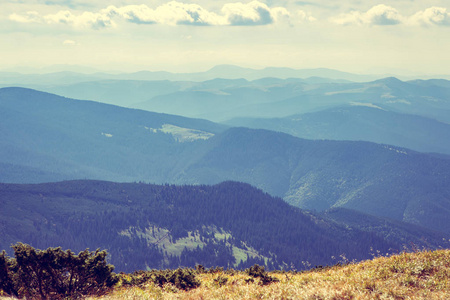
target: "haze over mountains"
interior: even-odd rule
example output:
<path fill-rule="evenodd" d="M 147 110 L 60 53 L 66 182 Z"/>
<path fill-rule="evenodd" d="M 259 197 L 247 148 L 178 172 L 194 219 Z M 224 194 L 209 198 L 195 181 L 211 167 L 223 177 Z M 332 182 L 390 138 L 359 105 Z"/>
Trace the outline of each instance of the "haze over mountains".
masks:
<path fill-rule="evenodd" d="M 133 107 L 160 112 L 179 114 L 190 117 L 201 117 L 216 121 L 222 121 L 238 117 L 284 117 L 299 113 L 306 113 L 346 104 L 356 104 L 376 107 L 400 113 L 419 115 L 436 119 L 442 122 L 449 123 L 450 101 L 449 103 L 450 89 L 447 83 L 442 84 L 441 82 L 424 84 L 420 81 L 414 82 L 403 82 L 394 78 L 387 78 L 376 81 L 363 83 L 310 83 L 299 80 L 286 80 L 281 82 L 276 79 L 267 79 L 250 83 L 250 86 L 230 87 L 212 91 L 207 89 L 180 91 L 169 94 L 157 96 L 142 103 L 133 105 Z M 181 107 L 185 107 L 184 111 Z"/>
<path fill-rule="evenodd" d="M 334 76 L 340 80 L 326 78 L 312 77 L 313 71 L 301 71 L 311 76 L 300 76 L 282 79 L 273 77 L 264 77 L 265 73 L 260 73 L 259 79 L 249 79 L 244 72 L 231 72 L 234 76 L 227 76 L 225 71 L 221 80 L 212 75 L 196 82 L 194 74 L 186 74 L 185 78 L 167 80 L 162 76 L 148 77 L 129 74 L 97 74 L 61 73 L 32 75 L 6 74 L 0 77 L 0 85 L 28 87 L 73 98 L 98 101 L 128 107 L 134 107 L 152 111 L 183 115 L 189 117 L 199 117 L 217 121 L 223 121 L 237 117 L 283 117 L 299 113 L 309 112 L 344 104 L 361 103 L 379 105 L 388 110 L 431 117 L 449 123 L 448 115 L 449 109 L 448 101 L 450 85 L 447 80 L 416 80 L 404 82 L 394 78 L 387 78 L 371 81 L 363 76 L 358 77 L 364 81 L 357 83 L 342 80 L 343 76 Z"/>
<path fill-rule="evenodd" d="M 159 80 L 182 81 L 204 81 L 218 78 L 231 79 L 241 79 L 254 80 L 269 77 L 274 77 L 283 79 L 290 78 L 296 78 L 319 77 L 342 80 L 359 81 L 365 81 L 374 80 L 383 77 L 379 75 L 359 75 L 326 68 L 308 69 L 302 69 L 280 68 L 271 67 L 257 70 L 257 69 L 244 68 L 232 65 L 218 65 L 204 72 L 188 73 L 174 73 L 163 71 L 142 71 L 130 73 L 116 72 L 95 72 L 91 70 L 84 73 L 82 69 L 76 68 L 71 71 L 67 71 L 67 68 L 52 70 L 46 72 L 42 74 L 42 72 L 23 74 L 15 72 L 0 72 L 0 82 L 7 84 L 47 84 L 74 83 L 88 81 L 107 79 L 124 80 L 141 80 L 150 81 Z"/>
<path fill-rule="evenodd" d="M 281 118 L 235 118 L 224 123 L 228 125 L 267 129 L 287 133 L 299 137 L 309 139 L 347 140 L 362 141 L 371 141 L 377 143 L 396 145 L 422 152 L 432 152 L 450 154 L 450 124 L 438 121 L 434 119 L 415 115 L 393 112 L 378 106 L 355 103 L 344 105 L 309 113 L 299 114 Z"/>
<path fill-rule="evenodd" d="M 3 77 L 3 83 L 23 80 L 21 85 L 56 93 L 70 98 L 26 88 L 10 87 L 0 88 L 0 180 L 3 191 L 0 201 L 9 207 L 0 225 L 7 229 L 17 221 L 21 230 L 8 232 L 8 240 L 0 240 L 2 247 L 14 240 L 29 241 L 46 247 L 56 242 L 61 234 L 67 236 L 67 247 L 84 247 L 73 242 L 81 237 L 76 219 L 88 225 L 107 224 L 111 218 L 123 226 L 107 225 L 125 234 L 120 238 L 115 231 L 83 238 L 90 247 L 112 247 L 119 265 L 127 270 L 152 266 L 145 252 L 159 262 L 154 267 L 174 267 L 183 262 L 193 264 L 201 257 L 209 257 L 208 263 L 235 266 L 241 258 L 242 263 L 260 262 L 274 268 L 289 265 L 292 252 L 306 253 L 288 239 L 268 242 L 265 246 L 250 243 L 254 239 L 269 239 L 259 233 L 232 241 L 227 239 L 236 236 L 236 230 L 215 222 L 199 220 L 189 231 L 186 224 L 159 225 L 154 219 L 142 219 L 142 224 L 133 224 L 139 209 L 147 200 L 136 195 L 134 189 L 164 190 L 164 187 L 133 184 L 121 186 L 131 202 L 117 203 L 118 185 L 91 180 L 106 180 L 116 182 L 144 182 L 162 184 L 195 185 L 187 188 L 170 188 L 170 196 L 153 208 L 157 212 L 180 193 L 201 193 L 212 185 L 231 180 L 247 183 L 298 208 L 314 211 L 306 214 L 322 224 L 322 229 L 314 229 L 305 236 L 313 254 L 315 245 L 328 243 L 329 249 L 347 249 L 342 240 L 350 239 L 357 252 L 372 242 L 383 248 L 399 248 L 400 244 L 410 242 L 431 248 L 446 247 L 450 228 L 450 82 L 445 80 L 415 80 L 406 82 L 391 78 L 362 82 L 349 82 L 349 74 L 320 70 L 333 78 L 289 78 L 280 74 L 302 75 L 299 71 L 287 70 L 254 71 L 222 66 L 184 80 L 181 73 L 175 80 L 162 80 L 165 75 L 145 73 L 101 78 L 104 74 L 81 75 L 73 73 Z M 279 199 L 271 198 L 250 186 L 231 183 L 214 187 L 208 192 L 213 199 L 219 191 L 227 195 L 234 188 L 267 200 L 266 214 L 280 205 Z M 100 198 L 104 208 L 97 210 L 95 216 L 81 209 L 70 226 L 62 221 L 72 211 L 79 211 L 74 203 L 97 205 Z M 56 233 L 45 227 L 44 233 L 51 234 L 44 239 L 30 238 L 50 220 L 57 226 L 78 228 Z M 146 232 L 151 227 L 153 238 L 167 234 L 171 236 L 165 245 L 166 250 L 148 246 L 153 241 Z M 127 239 L 133 241 L 138 259 L 126 268 L 126 257 L 133 254 L 124 248 Z M 277 244 L 290 245 L 290 254 L 274 254 Z M 15 210 L 11 199 L 17 196 L 20 213 L 12 219 L 7 215 Z M 192 239 L 186 252 L 178 251 L 178 240 Z M 36 185 L 8 185 L 51 182 L 81 179 L 87 181 Z M 202 79 L 219 74 L 234 74 L 234 79 Z M 67 215 L 44 208 L 48 199 Z M 331 263 L 324 256 L 315 258 L 308 254 L 316 264 Z M 128 210 L 129 214 L 118 220 L 113 210 Z M 250 246 L 258 255 L 242 258 L 248 249 L 241 245 Z M 230 211 L 228 222 L 245 222 Z M 43 206 L 34 212 L 25 208 L 40 201 Z M 218 213 L 217 207 L 203 213 L 208 217 Z M 261 78 L 267 71 L 282 78 Z M 354 238 L 364 232 L 370 235 L 369 240 Z M 112 238 L 113 243 L 100 242 L 100 236 Z M 292 217 L 302 219 L 306 212 L 297 209 L 298 215 Z M 254 211 L 257 200 L 253 199 L 249 211 Z M 69 97 L 93 100 L 80 102 Z M 73 192 L 61 195 L 62 188 Z M 26 216 L 23 222 L 18 220 L 19 215 Z M 182 218 L 181 210 L 174 218 Z M 356 231 L 347 232 L 346 226 Z"/>
<path fill-rule="evenodd" d="M 117 78 L 138 78 L 125 74 L 84 74 L 66 73 L 67 77 L 62 74 L 32 75 L 8 76 L 3 79 L 3 83 L 22 81 L 21 86 L 29 87 L 72 98 L 97 101 L 116 105 L 210 120 L 234 126 L 243 126 L 281 131 L 300 137 L 311 139 L 362 140 L 395 145 L 425 152 L 449 153 L 448 140 L 448 129 L 450 110 L 450 82 L 442 79 L 402 81 L 395 78 L 386 78 L 369 82 L 358 83 L 341 80 L 313 77 L 281 79 L 273 77 L 254 80 L 240 79 L 213 79 L 205 81 L 193 81 L 194 75 L 190 76 L 188 81 L 176 81 L 162 80 L 160 75 L 155 81 L 143 80 L 122 80 Z M 246 71 L 233 66 L 220 66 L 207 72 L 222 72 L 223 77 L 246 77 Z M 300 73 L 312 75 L 313 70 L 296 70 Z M 45 80 L 48 75 L 48 84 L 39 84 L 39 80 Z M 263 70 L 252 70 L 263 77 Z M 73 84 L 69 76 L 78 78 Z M 265 120 L 251 120 L 256 118 Z M 264 119 L 279 118 L 272 120 Z"/>
<path fill-rule="evenodd" d="M 363 142 L 337 141 L 316 141 L 300 139 L 283 133 L 243 128 L 230 128 L 207 121 L 129 109 L 93 102 L 73 100 L 22 88 L 0 89 L 0 105 L 3 116 L 1 128 L 9 128 L 1 132 L 1 163 L 10 171 L 2 174 L 2 182 L 23 182 L 23 183 L 85 178 L 118 181 L 143 181 L 155 183 L 199 184 L 214 184 L 227 180 L 247 182 L 275 196 L 283 197 L 287 202 L 299 207 L 321 211 L 334 207 L 345 207 L 376 215 L 409 222 L 444 232 L 450 232 L 449 216 L 450 170 L 450 160 L 393 146 Z"/>

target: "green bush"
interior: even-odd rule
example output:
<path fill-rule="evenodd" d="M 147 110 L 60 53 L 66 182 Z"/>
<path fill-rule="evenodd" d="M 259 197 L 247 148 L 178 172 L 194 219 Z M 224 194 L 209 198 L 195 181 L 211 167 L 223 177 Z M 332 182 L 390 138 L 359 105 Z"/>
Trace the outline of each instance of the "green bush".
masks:
<path fill-rule="evenodd" d="M 87 249 L 76 255 L 70 250 L 63 251 L 60 247 L 56 248 L 49 248 L 46 250 L 37 250 L 29 245 L 19 243 L 13 246 L 15 258 L 8 258 L 4 252 L 0 255 L 0 277 L 1 281 L 0 288 L 6 294 L 20 298 L 37 299 L 60 299 L 69 298 L 74 299 L 81 298 L 88 295 L 101 295 L 105 293 L 117 282 L 117 276 L 112 272 L 114 268 L 112 265 L 106 263 L 107 252 L 98 249 L 94 252 L 89 252 Z"/>
<path fill-rule="evenodd" d="M 127 286 L 135 286 L 144 287 L 147 282 L 152 282 L 162 287 L 166 284 L 171 284 L 175 286 L 179 289 L 188 290 L 199 287 L 201 283 L 197 280 L 195 275 L 197 271 L 192 269 L 186 268 L 179 268 L 175 270 L 163 270 L 141 271 L 137 271 L 132 274 L 128 277 L 122 275 L 122 285 Z"/>
<path fill-rule="evenodd" d="M 259 280 L 260 285 L 267 285 L 274 282 L 280 281 L 276 278 L 269 276 L 264 267 L 256 264 L 255 265 L 244 271 L 252 278 L 246 279 L 246 283 L 255 281 L 254 280 L 253 278 L 259 278 L 260 282 Z"/>
<path fill-rule="evenodd" d="M 196 279 L 194 272 L 190 269 L 184 269 L 178 268 L 177 270 L 173 271 L 171 275 L 168 278 L 168 282 L 172 283 L 174 285 L 178 288 L 184 290 L 188 290 L 199 287 L 200 286 L 200 282 Z"/>
<path fill-rule="evenodd" d="M 158 271 L 153 278 L 153 282 L 161 286 L 168 283 L 172 284 L 179 289 L 188 290 L 199 287 L 200 283 L 195 277 L 195 273 L 192 269 L 184 268 L 186 269 L 179 268 L 175 270 Z"/>
<path fill-rule="evenodd" d="M 14 280 L 13 275 L 15 274 L 11 271 L 15 268 L 15 261 L 11 259 L 7 256 L 6 255 L 5 251 L 3 251 L 0 255 L 0 296 L 4 293 L 5 293 L 12 296 L 18 297 L 17 290 L 14 285 Z"/>

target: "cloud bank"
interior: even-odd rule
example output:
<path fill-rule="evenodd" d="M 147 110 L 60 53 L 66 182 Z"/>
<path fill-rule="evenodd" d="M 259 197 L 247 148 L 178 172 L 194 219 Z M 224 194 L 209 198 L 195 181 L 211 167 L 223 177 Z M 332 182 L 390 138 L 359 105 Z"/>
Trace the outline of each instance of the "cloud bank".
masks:
<path fill-rule="evenodd" d="M 28 12 L 24 15 L 13 14 L 9 16 L 10 20 L 22 23 L 32 23 L 55 24 L 62 24 L 71 25 L 79 29 L 99 29 L 103 28 L 114 27 L 115 25 L 111 18 L 104 14 L 100 13 L 84 12 L 80 15 L 74 15 L 69 11 L 60 11 L 55 14 L 50 14 L 42 16 L 38 13 L 33 11 L 32 12 Z"/>
<path fill-rule="evenodd" d="M 120 7 L 111 6 L 101 11 L 101 13 L 111 18 L 120 17 L 131 23 L 142 24 L 158 24 L 177 25 L 181 24 L 192 25 L 223 25 L 224 23 L 223 17 L 208 11 L 196 4 L 188 4 L 172 1 L 153 9 L 144 4 L 140 5 L 131 5 Z"/>
<path fill-rule="evenodd" d="M 96 12 L 85 11 L 75 14 L 68 10 L 64 10 L 53 14 L 43 15 L 35 11 L 31 11 L 24 14 L 10 14 L 9 20 L 22 23 L 61 24 L 68 25 L 78 29 L 99 29 L 116 27 L 118 23 L 125 21 L 131 23 L 143 25 L 150 24 L 163 24 L 172 26 L 181 25 L 212 26 L 261 26 L 279 23 L 293 24 L 298 23 L 319 21 L 310 14 L 302 10 L 292 13 L 283 7 L 270 7 L 266 4 L 256 0 L 248 3 L 237 2 L 224 4 L 219 12 L 212 12 L 197 4 L 190 4 L 176 1 L 172 1 L 153 8 L 145 4 L 137 5 L 128 5 L 117 7 L 112 5 Z M 450 26 L 450 15 L 444 7 L 430 7 L 411 16 L 403 16 L 396 8 L 383 4 L 379 4 L 366 11 L 352 11 L 329 19 L 330 22 L 341 25 L 362 25 L 391 26 L 401 24 L 416 26 Z"/>
<path fill-rule="evenodd" d="M 409 25 L 423 25 L 427 26 L 431 25 L 446 26 L 450 26 L 450 13 L 447 13 L 447 8 L 437 7 L 431 7 L 422 11 L 420 11 L 411 16 L 403 16 L 393 7 L 382 4 L 373 7 L 366 12 L 354 11 L 347 13 L 331 19 L 331 22 L 342 25 L 377 25 L 381 26 L 402 24 Z"/>
<path fill-rule="evenodd" d="M 211 12 L 196 4 L 190 4 L 174 1 L 172 1 L 159 6 L 154 9 L 144 4 L 138 5 L 129 5 L 118 7 L 112 5 L 97 12 L 84 12 L 78 15 L 74 15 L 69 11 L 60 11 L 54 14 L 42 15 L 34 11 L 23 14 L 10 14 L 9 19 L 16 22 L 25 23 L 62 24 L 72 25 L 77 28 L 85 28 L 98 29 L 118 26 L 116 25 L 119 20 L 137 24 L 191 25 L 218 26 L 252 26 L 273 24 L 277 22 L 289 22 L 292 16 L 287 9 L 283 7 L 271 7 L 259 1 L 254 1 L 247 3 L 238 2 L 225 4 L 219 13 Z M 299 16 L 293 16 L 294 19 Z M 315 19 L 310 16 L 309 19 Z"/>

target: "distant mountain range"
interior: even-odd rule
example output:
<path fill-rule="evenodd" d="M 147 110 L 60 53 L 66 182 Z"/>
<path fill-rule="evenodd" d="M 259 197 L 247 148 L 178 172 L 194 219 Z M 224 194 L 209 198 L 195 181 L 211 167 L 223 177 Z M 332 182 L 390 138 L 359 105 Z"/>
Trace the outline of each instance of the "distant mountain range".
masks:
<path fill-rule="evenodd" d="M 297 70 L 278 68 L 269 68 L 261 70 L 246 69 L 234 66 L 218 66 L 206 72 L 185 74 L 175 74 L 164 72 L 140 72 L 129 74 L 111 74 L 101 73 L 85 74 L 69 72 L 42 74 L 30 74 L 0 73 L 0 86 L 17 86 L 31 88 L 48 92 L 71 98 L 97 101 L 105 103 L 157 112 L 181 115 L 187 117 L 202 118 L 217 122 L 221 122 L 236 118 L 272 118 L 286 117 L 296 114 L 310 113 L 343 105 L 357 104 L 381 108 L 393 112 L 418 115 L 434 119 L 446 123 L 450 123 L 450 80 L 439 79 L 402 81 L 393 77 L 380 78 L 353 75 L 359 78 L 346 78 L 353 74 L 325 69 Z"/>
<path fill-rule="evenodd" d="M 227 182 L 212 186 L 199 185 L 195 186 L 154 185 L 139 183 L 119 183 L 86 180 L 32 185 L 0 184 L 0 231 L 0 249 L 7 249 L 11 243 L 24 242 L 41 249 L 57 245 L 76 252 L 86 249 L 108 249 L 110 262 L 115 265 L 117 271 L 131 272 L 150 268 L 173 268 L 201 264 L 206 267 L 222 267 L 245 268 L 257 263 L 272 269 L 303 269 L 320 265 L 329 265 L 348 260 L 358 260 L 370 258 L 371 254 L 403 251 L 403 244 L 415 243 L 418 248 L 424 246 L 429 248 L 448 247 L 449 243 L 443 240 L 444 235 L 417 227 L 412 230 L 405 224 L 371 217 L 361 225 L 346 225 L 337 219 L 353 220 L 361 216 L 351 211 L 342 210 L 329 213 L 332 218 L 314 215 L 297 209 L 246 184 L 233 182 Z"/>
<path fill-rule="evenodd" d="M 443 156 L 418 153 L 408 149 L 389 145 L 354 141 L 315 141 L 301 139 L 282 133 L 244 128 L 231 128 L 207 121 L 125 108 L 88 101 L 78 101 L 23 88 L 6 88 L 0 90 L 0 162 L 7 172 L 0 172 L 0 181 L 14 183 L 33 183 L 72 179 L 98 179 L 116 181 L 142 181 L 156 183 L 197 184 L 214 184 L 228 180 L 247 182 L 298 207 L 319 211 L 342 207 L 373 215 L 411 223 L 450 234 L 450 160 Z"/>
<path fill-rule="evenodd" d="M 182 115 L 189 117 L 198 117 L 220 122 L 239 117 L 253 117 L 266 118 L 283 117 L 322 110 L 343 105 L 362 105 L 381 108 L 393 112 L 418 115 L 435 119 L 442 122 L 450 123 L 450 90 L 445 81 L 424 81 L 404 82 L 394 78 L 387 78 L 377 81 L 362 83 L 312 83 L 296 80 L 289 80 L 283 81 L 267 79 L 260 84 L 252 82 L 245 86 L 231 86 L 220 89 L 192 89 L 156 96 L 141 103 L 132 105 L 132 107 L 159 112 Z"/>
<path fill-rule="evenodd" d="M 276 118 L 320 111 L 345 105 L 354 105 L 367 106 L 397 113 L 418 115 L 450 124 L 450 82 L 445 80 L 419 80 L 404 82 L 392 77 L 364 83 L 344 82 L 316 78 L 296 79 L 263 78 L 258 80 L 248 81 L 244 79 L 216 79 L 200 82 L 159 80 L 155 81 L 135 80 L 97 80 L 71 84 L 57 84 L 47 85 L 25 84 L 21 85 L 73 98 L 91 100 L 127 107 L 131 107 L 156 112 L 174 114 L 190 117 L 208 119 L 217 122 L 221 122 L 236 118 Z"/>
<path fill-rule="evenodd" d="M 365 141 L 369 141 L 377 143 L 395 145 L 423 152 L 432 152 L 450 154 L 450 124 L 437 121 L 433 119 L 415 115 L 398 113 L 373 105 L 361 103 L 355 103 L 348 105 L 344 105 L 309 113 L 294 115 L 282 118 L 235 118 L 224 123 L 231 126 L 240 126 L 258 129 L 264 129 L 282 132 L 299 137 L 309 139 L 315 139 Z"/>
<path fill-rule="evenodd" d="M 190 73 L 174 73 L 163 71 L 142 71 L 130 73 L 116 73 L 94 72 L 82 73 L 76 68 L 71 71 L 64 70 L 64 68 L 59 71 L 51 71 L 46 73 L 24 74 L 13 72 L 0 72 L 0 83 L 7 84 L 24 84 L 58 84 L 63 83 L 67 84 L 87 81 L 108 79 L 125 80 L 152 80 L 191 81 L 204 81 L 218 78 L 231 79 L 241 79 L 254 80 L 268 77 L 285 78 L 299 78 L 318 77 L 341 80 L 358 81 L 368 81 L 384 77 L 379 75 L 359 75 L 326 68 L 306 69 L 297 69 L 270 67 L 262 69 L 253 69 L 230 65 L 218 65 L 207 71 Z"/>

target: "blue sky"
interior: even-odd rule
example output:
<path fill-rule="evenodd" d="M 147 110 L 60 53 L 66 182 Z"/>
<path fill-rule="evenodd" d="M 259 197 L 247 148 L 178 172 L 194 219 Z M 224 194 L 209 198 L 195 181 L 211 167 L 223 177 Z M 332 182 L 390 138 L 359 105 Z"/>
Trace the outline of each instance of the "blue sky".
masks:
<path fill-rule="evenodd" d="M 0 69 L 14 70 L 19 67 L 41 68 L 52 65 L 82 65 L 104 70 L 136 71 L 141 70 L 165 70 L 177 72 L 202 71 L 219 64 L 231 64 L 255 68 L 270 66 L 298 68 L 313 68 L 324 67 L 359 73 L 438 74 L 449 74 L 450 67 L 450 1 L 437 0 L 345 1 L 320 0 L 314 1 L 247 1 L 239 2 L 218 0 L 210 1 L 111 0 L 105 1 L 71 0 L 3 0 L 0 4 Z"/>

